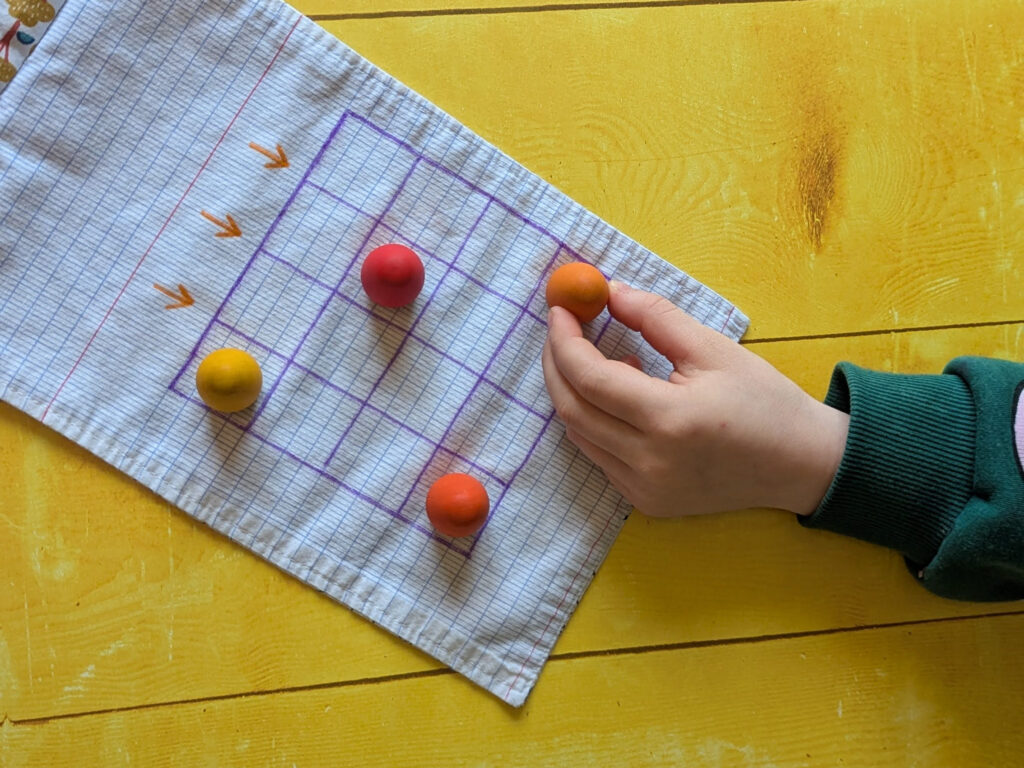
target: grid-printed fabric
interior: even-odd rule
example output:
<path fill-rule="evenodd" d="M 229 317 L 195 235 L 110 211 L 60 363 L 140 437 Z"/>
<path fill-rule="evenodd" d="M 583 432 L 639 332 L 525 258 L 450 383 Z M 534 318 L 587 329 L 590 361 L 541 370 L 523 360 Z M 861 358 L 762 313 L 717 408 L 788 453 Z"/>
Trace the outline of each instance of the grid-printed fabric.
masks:
<path fill-rule="evenodd" d="M 0 99 L 0 391 L 4 399 L 70 437 L 213 528 L 426 651 L 512 704 L 522 704 L 558 635 L 630 510 L 597 469 L 565 440 L 545 391 L 540 365 L 546 314 L 542 287 L 553 268 L 576 259 L 593 263 L 610 276 L 663 293 L 703 322 L 737 338 L 747 321 L 731 304 L 619 233 L 278 1 L 71 0 Z M 193 375 L 204 354 L 224 345 L 247 349 L 263 367 L 264 388 L 255 406 L 234 416 L 211 412 L 196 395 Z M 473 537 L 452 540 L 433 531 L 423 510 L 426 490 L 442 473 L 464 471 L 483 481 L 493 503 L 488 525 Z M 390 241 L 410 245 L 424 260 L 427 286 L 412 307 L 390 310 L 370 303 L 359 285 L 359 265 L 370 249 Z M 665 364 L 604 313 L 586 332 L 608 356 L 639 351 L 648 369 L 666 374 Z M 274 167 L 261 150 L 281 146 L 288 167 Z M 178 307 L 170 297 L 185 288 L 195 304 Z"/>
<path fill-rule="evenodd" d="M 0 6 L 0 94 L 17 73 L 22 63 L 36 46 L 49 27 L 50 23 L 64 4 L 64 0 L 8 0 Z"/>

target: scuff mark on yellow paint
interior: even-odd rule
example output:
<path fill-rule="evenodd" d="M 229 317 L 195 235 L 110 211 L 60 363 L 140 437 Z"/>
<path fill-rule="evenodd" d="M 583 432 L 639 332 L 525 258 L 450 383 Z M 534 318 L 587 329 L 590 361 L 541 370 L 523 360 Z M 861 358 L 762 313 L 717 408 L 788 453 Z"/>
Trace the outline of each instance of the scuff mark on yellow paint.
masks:
<path fill-rule="evenodd" d="M 1002 300 L 1004 305 L 1009 303 L 1009 293 L 1007 287 L 1007 271 L 1013 267 L 1013 258 L 1007 258 L 1008 253 L 1005 230 L 1003 201 L 996 171 L 993 170 L 992 188 L 996 207 L 996 231 L 998 242 L 998 255 L 1008 267 L 1002 270 Z"/>
<path fill-rule="evenodd" d="M 175 612 L 175 601 L 172 599 L 170 606 L 167 634 L 168 654 L 168 662 L 173 662 L 173 643 Z M 173 584 L 174 574 L 173 531 L 169 520 L 167 529 L 168 539 L 168 582 Z"/>
<path fill-rule="evenodd" d="M 722 765 L 759 766 L 763 768 L 777 768 L 777 762 L 767 759 L 765 755 L 760 753 L 753 747 L 749 745 L 743 746 L 721 739 L 709 739 L 694 749 L 695 756 L 701 759 L 705 764 Z"/>
<path fill-rule="evenodd" d="M 102 657 L 108 657 L 114 654 L 118 651 L 126 647 L 127 647 L 127 641 L 123 638 L 115 641 L 98 655 Z"/>
<path fill-rule="evenodd" d="M 30 623 L 29 606 L 27 592 L 24 592 L 24 610 L 25 620 L 26 650 L 27 673 L 29 682 L 30 693 L 34 688 L 34 679 L 32 667 L 31 637 L 30 630 Z"/>
<path fill-rule="evenodd" d="M 24 538 L 28 557 L 35 575 L 39 581 L 68 581 L 77 574 L 81 550 L 70 546 L 65 541 L 59 526 L 54 524 L 50 511 L 55 505 L 50 503 L 51 490 L 43 480 L 47 475 L 45 468 L 49 467 L 50 457 L 42 443 L 30 442 L 26 451 L 24 463 L 25 493 L 25 526 L 29 535 Z"/>
<path fill-rule="evenodd" d="M 17 524 L 13 519 L 0 513 L 0 522 L 1 522 L 8 527 L 17 532 L 23 534 L 27 532 L 27 526 Z"/>
<path fill-rule="evenodd" d="M 975 110 L 975 116 L 979 118 L 984 110 L 983 94 L 978 84 L 977 71 L 977 56 L 976 52 L 974 34 L 971 35 L 970 50 L 968 44 L 968 39 L 965 30 L 961 27 L 960 34 L 964 56 L 966 72 L 971 89 L 972 100 Z M 972 60 L 972 51 L 974 55 Z"/>
<path fill-rule="evenodd" d="M 4 634 L 0 631 L 0 678 L 3 682 L 3 688 L 0 688 L 0 702 L 8 704 L 7 697 L 13 697 L 17 690 L 17 679 L 14 673 L 13 666 L 13 660 L 10 654 L 10 649 L 6 641 Z"/>
<path fill-rule="evenodd" d="M 77 694 L 84 693 L 85 689 L 85 684 L 88 680 L 94 678 L 96 669 L 95 664 L 91 664 L 77 676 L 76 681 L 64 687 L 64 694 Z"/>

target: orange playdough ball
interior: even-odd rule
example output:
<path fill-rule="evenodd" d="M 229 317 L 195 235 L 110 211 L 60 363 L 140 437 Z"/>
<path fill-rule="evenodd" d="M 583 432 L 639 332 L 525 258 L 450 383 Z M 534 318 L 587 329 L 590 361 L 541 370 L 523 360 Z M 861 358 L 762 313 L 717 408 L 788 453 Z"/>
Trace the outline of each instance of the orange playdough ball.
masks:
<path fill-rule="evenodd" d="M 426 499 L 426 511 L 431 523 L 437 531 L 448 536 L 459 537 L 475 534 L 484 524 L 489 512 L 489 499 L 485 488 L 479 481 L 469 475 L 461 473 L 451 473 L 443 476 L 433 483 L 428 492 Z"/>
<path fill-rule="evenodd" d="M 573 262 L 560 267 L 551 275 L 546 288 L 546 299 L 549 306 L 561 306 L 573 313 L 582 322 L 589 322 L 598 316 L 607 304 L 609 296 L 609 288 L 606 280 L 599 270 L 592 265 L 580 262 Z"/>

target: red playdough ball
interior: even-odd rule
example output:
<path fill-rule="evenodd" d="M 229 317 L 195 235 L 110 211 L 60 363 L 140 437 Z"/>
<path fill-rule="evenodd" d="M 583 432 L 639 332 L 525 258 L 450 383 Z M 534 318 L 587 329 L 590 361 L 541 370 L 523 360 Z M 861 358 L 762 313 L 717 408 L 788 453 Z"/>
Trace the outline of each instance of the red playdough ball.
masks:
<path fill-rule="evenodd" d="M 454 537 L 468 536 L 477 532 L 485 524 L 489 510 L 489 498 L 483 485 L 470 475 L 459 473 L 451 473 L 443 476 L 431 485 L 426 498 L 426 509 L 428 517 L 436 530 L 443 534 Z"/>
<path fill-rule="evenodd" d="M 415 252 L 403 245 L 393 243 L 380 246 L 372 251 L 364 261 L 361 271 L 361 280 L 365 291 L 372 301 L 383 306 L 393 308 L 405 306 L 413 302 L 420 292 L 424 284 L 425 274 L 422 262 Z"/>

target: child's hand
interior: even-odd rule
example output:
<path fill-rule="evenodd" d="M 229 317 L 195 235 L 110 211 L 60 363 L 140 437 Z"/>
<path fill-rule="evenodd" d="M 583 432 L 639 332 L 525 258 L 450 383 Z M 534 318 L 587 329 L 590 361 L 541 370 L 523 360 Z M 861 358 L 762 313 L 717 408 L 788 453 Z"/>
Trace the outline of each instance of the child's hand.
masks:
<path fill-rule="evenodd" d="M 664 298 L 613 282 L 609 304 L 611 315 L 643 337 L 675 366 L 667 381 L 644 375 L 636 359 L 626 362 L 609 360 L 582 337 L 580 325 L 572 314 L 558 307 L 550 311 L 548 340 L 542 357 L 546 384 L 559 417 L 566 423 L 567 436 L 604 471 L 613 485 L 640 510 L 654 516 L 672 516 L 757 507 L 775 507 L 807 515 L 817 507 L 832 481 L 845 447 L 849 416 L 816 401 L 757 355 L 695 321 Z"/>

